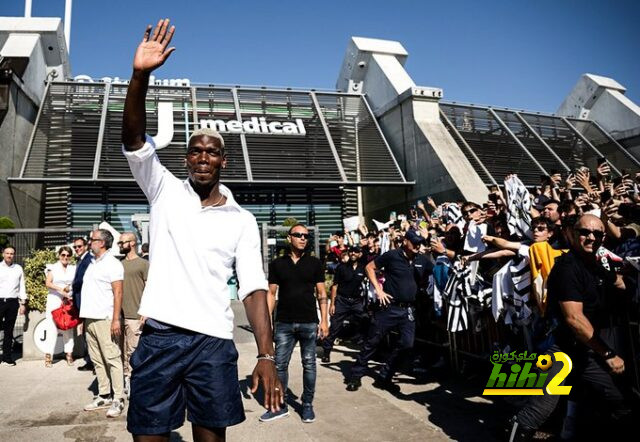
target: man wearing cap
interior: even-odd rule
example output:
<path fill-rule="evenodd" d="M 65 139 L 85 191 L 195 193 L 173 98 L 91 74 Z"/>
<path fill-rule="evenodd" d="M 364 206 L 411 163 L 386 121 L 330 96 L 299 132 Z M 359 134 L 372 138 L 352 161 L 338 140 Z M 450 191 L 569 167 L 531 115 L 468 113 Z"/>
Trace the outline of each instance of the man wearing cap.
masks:
<path fill-rule="evenodd" d="M 373 356 L 380 342 L 392 329 L 397 329 L 400 337 L 388 357 L 373 386 L 389 390 L 393 390 L 392 379 L 397 368 L 400 357 L 405 355 L 413 346 L 415 334 L 415 300 L 420 286 L 425 285 L 434 265 L 424 256 L 420 254 L 420 246 L 426 243 L 425 239 L 412 229 L 406 232 L 401 248 L 391 250 L 378 257 L 366 266 L 367 275 L 375 290 L 381 309 L 376 312 L 365 343 L 354 364 L 347 385 L 347 391 L 356 391 L 361 385 L 361 377 L 365 375 L 369 359 Z M 383 269 L 385 278 L 384 287 L 380 285 L 375 275 L 376 269 Z"/>
<path fill-rule="evenodd" d="M 227 163 L 223 138 L 213 129 L 197 129 L 189 138 L 185 155 L 188 178 L 182 182 L 160 163 L 153 139 L 146 134 L 146 95 L 151 72 L 162 65 L 175 49 L 168 47 L 175 30 L 166 19 L 159 21 L 154 31 L 148 26 L 134 56 L 133 71 L 124 107 L 122 139 L 124 153 L 134 177 L 150 203 L 150 267 L 138 314 L 147 318 L 136 350 L 130 360 L 132 370 L 130 400 L 126 425 L 136 441 L 169 441 L 171 432 L 183 425 L 186 408 L 191 423 L 193 441 L 223 441 L 226 435 L 226 427 L 237 424 L 245 419 L 237 367 L 238 353 L 233 342 L 233 314 L 227 282 L 235 269 L 240 285 L 238 296 L 242 300 L 258 346 L 257 363 L 252 375 L 252 393 L 262 384 L 264 392 L 264 406 L 276 412 L 283 400 L 283 390 L 276 372 L 271 325 L 266 298 L 267 283 L 263 271 L 258 227 L 254 216 L 236 203 L 230 190 L 219 182 L 221 171 Z"/>
<path fill-rule="evenodd" d="M 361 262 L 362 252 L 360 246 L 351 246 L 349 250 L 349 261 L 341 264 L 337 267 L 331 289 L 331 303 L 329 311 L 331 318 L 331 323 L 329 334 L 323 341 L 323 350 L 322 363 L 330 363 L 330 354 L 336 338 L 342 330 L 345 320 L 355 320 L 358 326 L 358 338 L 361 340 L 367 316 L 364 310 L 364 295 L 363 282 L 366 276 L 365 267 Z"/>
<path fill-rule="evenodd" d="M 322 362 L 326 363 L 331 361 L 331 352 L 333 344 L 340 333 L 347 319 L 356 321 L 358 329 L 358 340 L 362 339 L 366 325 L 367 315 L 364 310 L 364 289 L 363 282 L 366 277 L 365 266 L 361 261 L 362 251 L 359 246 L 351 246 L 349 250 L 349 261 L 338 266 L 331 288 L 331 306 L 328 313 L 331 317 L 331 325 L 328 336 L 322 342 L 323 353 Z"/>

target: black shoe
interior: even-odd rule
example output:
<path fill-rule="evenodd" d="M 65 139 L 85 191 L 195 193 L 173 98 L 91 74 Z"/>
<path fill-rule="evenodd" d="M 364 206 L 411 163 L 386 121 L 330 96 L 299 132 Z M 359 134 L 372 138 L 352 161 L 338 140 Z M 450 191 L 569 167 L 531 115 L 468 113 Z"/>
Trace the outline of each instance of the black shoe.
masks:
<path fill-rule="evenodd" d="M 4 363 L 8 365 L 15 366 L 16 366 L 16 362 L 11 357 L 7 357 L 2 359 L 2 363 Z"/>
<path fill-rule="evenodd" d="M 400 387 L 394 384 L 393 383 L 391 379 L 387 379 L 378 377 L 374 382 L 373 385 L 376 388 L 380 389 L 385 390 L 393 394 L 401 392 L 400 391 Z"/>
<path fill-rule="evenodd" d="M 330 352 L 327 351 L 326 350 L 321 358 L 321 362 L 324 363 L 329 363 L 330 361 Z"/>
<path fill-rule="evenodd" d="M 93 364 L 86 364 L 77 368 L 78 371 L 94 371 L 94 367 Z"/>
<path fill-rule="evenodd" d="M 357 391 L 361 386 L 361 382 L 360 378 L 353 378 L 348 381 L 346 389 L 348 391 Z"/>
<path fill-rule="evenodd" d="M 510 420 L 505 432 L 506 439 L 510 442 L 528 442 L 532 440 L 536 432 L 537 431 L 518 422 L 517 417 L 513 416 Z"/>

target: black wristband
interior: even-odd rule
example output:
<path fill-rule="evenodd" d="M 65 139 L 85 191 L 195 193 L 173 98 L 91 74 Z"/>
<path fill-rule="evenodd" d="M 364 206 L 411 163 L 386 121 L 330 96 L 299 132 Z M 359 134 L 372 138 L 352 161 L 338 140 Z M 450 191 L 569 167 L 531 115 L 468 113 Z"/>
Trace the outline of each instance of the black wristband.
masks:
<path fill-rule="evenodd" d="M 604 354 L 603 356 L 602 356 L 605 361 L 613 358 L 617 356 L 617 354 L 614 350 L 610 349 L 608 349 Z"/>

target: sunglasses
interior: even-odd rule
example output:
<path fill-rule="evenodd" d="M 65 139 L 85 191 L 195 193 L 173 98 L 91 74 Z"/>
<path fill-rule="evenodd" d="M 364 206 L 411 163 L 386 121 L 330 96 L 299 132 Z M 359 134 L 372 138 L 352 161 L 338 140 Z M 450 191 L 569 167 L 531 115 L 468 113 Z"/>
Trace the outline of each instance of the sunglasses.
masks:
<path fill-rule="evenodd" d="M 93 239 L 94 238 L 89 238 L 88 241 L 88 243 L 99 241 L 103 241 L 103 242 L 105 241 L 99 238 Z"/>
<path fill-rule="evenodd" d="M 601 240 L 604 236 L 604 232 L 599 230 L 592 230 L 584 228 L 580 228 L 582 229 L 577 229 L 578 234 L 583 237 L 587 238 L 590 234 L 594 234 L 593 235 L 596 240 Z"/>
<path fill-rule="evenodd" d="M 125 241 L 118 241 L 117 244 L 119 246 L 124 245 L 122 244 L 133 242 L 132 240 L 129 240 Z"/>
<path fill-rule="evenodd" d="M 307 233 L 303 233 L 295 232 L 294 233 L 290 233 L 290 236 L 301 239 L 308 239 L 310 236 L 311 235 Z"/>
<path fill-rule="evenodd" d="M 59 255 L 61 257 L 69 257 L 72 255 L 64 253 Z"/>
<path fill-rule="evenodd" d="M 539 225 L 534 228 L 534 231 L 540 231 L 538 232 L 548 231 L 547 226 L 541 225 Z"/>
<path fill-rule="evenodd" d="M 74 245 L 73 247 L 74 249 L 78 249 L 84 247 L 84 245 Z"/>
<path fill-rule="evenodd" d="M 475 208 L 465 211 L 462 212 L 463 215 L 468 215 L 474 213 L 479 210 L 476 208 Z"/>

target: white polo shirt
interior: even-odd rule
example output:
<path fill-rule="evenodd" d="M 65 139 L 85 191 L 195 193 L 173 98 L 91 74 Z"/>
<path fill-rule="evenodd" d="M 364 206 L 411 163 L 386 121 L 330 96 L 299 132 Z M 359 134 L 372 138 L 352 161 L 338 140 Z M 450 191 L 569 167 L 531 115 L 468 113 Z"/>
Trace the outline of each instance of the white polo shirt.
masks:
<path fill-rule="evenodd" d="M 232 276 L 235 267 L 239 283 L 238 295 L 241 300 L 256 290 L 268 290 L 268 285 L 263 271 L 258 227 L 254 216 L 236 203 L 229 189 L 220 183 L 220 192 L 228 199 L 223 206 L 202 208 L 200 199 L 187 180 L 181 181 L 161 165 L 151 138 L 147 136 L 145 145 L 137 151 L 129 152 L 123 149 L 134 177 L 150 202 L 150 268 L 139 311 L 140 315 L 200 333 L 225 339 L 233 339 L 233 315 L 227 282 Z"/>
<path fill-rule="evenodd" d="M 25 279 L 22 267 L 18 264 L 14 263 L 9 267 L 3 259 L 0 262 L 0 298 L 18 298 L 23 301 L 26 300 Z"/>
<path fill-rule="evenodd" d="M 92 256 L 91 262 L 87 268 L 83 278 L 80 317 L 92 319 L 112 319 L 114 304 L 114 297 L 111 283 L 118 281 L 124 280 L 124 268 L 120 261 L 108 251 L 98 258 Z"/>

